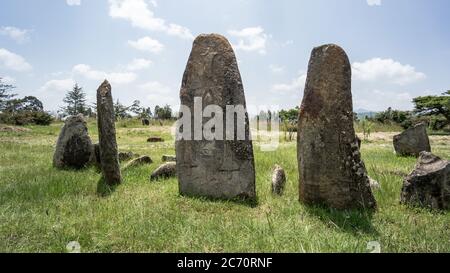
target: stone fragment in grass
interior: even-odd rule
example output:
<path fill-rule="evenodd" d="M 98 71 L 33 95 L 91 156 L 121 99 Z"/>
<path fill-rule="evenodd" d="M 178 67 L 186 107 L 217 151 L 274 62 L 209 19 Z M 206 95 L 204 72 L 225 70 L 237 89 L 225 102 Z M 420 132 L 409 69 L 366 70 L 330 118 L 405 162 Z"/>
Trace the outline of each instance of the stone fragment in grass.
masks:
<path fill-rule="evenodd" d="M 422 151 L 431 152 L 431 147 L 429 139 L 427 132 L 427 126 L 425 123 L 421 123 L 409 129 L 398 135 L 394 136 L 393 142 L 396 153 L 401 156 L 413 156 L 418 157 Z"/>
<path fill-rule="evenodd" d="M 272 177 L 272 193 L 278 195 L 283 195 L 285 187 L 286 181 L 286 175 L 284 169 L 278 165 L 275 165 Z"/>
<path fill-rule="evenodd" d="M 67 118 L 59 136 L 53 158 L 53 165 L 57 168 L 67 168 L 80 169 L 86 167 L 90 163 L 94 150 L 91 140 L 88 134 L 87 124 L 82 114 L 75 116 L 71 116 Z"/>
<path fill-rule="evenodd" d="M 136 167 L 144 165 L 149 165 L 153 163 L 153 160 L 149 157 L 151 156 L 141 156 L 131 161 L 127 164 L 125 168 Z"/>
<path fill-rule="evenodd" d="M 163 155 L 162 157 L 162 161 L 165 162 L 176 162 L 176 156 L 172 155 Z"/>
<path fill-rule="evenodd" d="M 139 157 L 139 155 L 135 154 L 132 152 L 119 152 L 119 161 L 122 162 L 130 160 L 134 158 Z"/>
<path fill-rule="evenodd" d="M 176 163 L 174 162 L 169 162 L 164 164 L 163 164 L 159 167 L 151 174 L 150 181 L 155 181 L 157 180 L 171 178 L 176 176 L 177 169 L 176 167 Z"/>
<path fill-rule="evenodd" d="M 147 140 L 147 142 L 152 143 L 164 142 L 164 139 L 160 137 L 149 137 Z"/>
<path fill-rule="evenodd" d="M 450 210 L 450 161 L 444 160 L 428 152 L 422 152 L 419 157 L 418 162 L 413 172 L 405 178 L 401 195 L 401 203 L 409 205 L 440 210 Z"/>
<path fill-rule="evenodd" d="M 313 49 L 309 65 L 307 78 L 302 105 L 300 110 L 298 126 L 298 167 L 300 175 L 299 184 L 299 190 L 300 200 L 306 204 L 313 205 L 323 205 L 337 209 L 371 209 L 376 208 L 376 202 L 370 186 L 370 182 L 365 165 L 362 160 L 354 128 L 351 83 L 351 66 L 347 55 L 341 47 L 332 44 L 318 47 Z"/>
<path fill-rule="evenodd" d="M 379 182 L 369 177 L 370 181 L 370 186 L 372 190 L 380 190 L 381 188 L 381 186 Z"/>

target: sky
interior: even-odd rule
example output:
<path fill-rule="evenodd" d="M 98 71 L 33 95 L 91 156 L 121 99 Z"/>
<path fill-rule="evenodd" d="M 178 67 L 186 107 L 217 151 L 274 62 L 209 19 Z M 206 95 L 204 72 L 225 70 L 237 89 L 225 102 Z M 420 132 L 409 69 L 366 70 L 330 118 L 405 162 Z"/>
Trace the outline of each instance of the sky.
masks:
<path fill-rule="evenodd" d="M 218 33 L 227 37 L 236 52 L 245 90 L 248 105 L 290 108 L 300 105 L 306 78 L 306 73 L 311 51 L 314 47 L 330 43 L 338 44 L 346 51 L 352 64 L 353 97 L 355 110 L 381 111 L 390 107 L 403 110 L 413 109 L 412 98 L 424 95 L 438 95 L 450 89 L 450 1 L 445 0 L 226 0 L 58 0 L 1 0 L 0 5 L 0 77 L 17 87 L 15 91 L 20 96 L 35 96 L 42 100 L 46 109 L 52 111 L 60 109 L 64 95 L 77 83 L 84 88 L 89 102 L 94 102 L 97 88 L 106 77 L 111 82 L 114 98 L 127 105 L 138 99 L 144 106 L 169 105 L 178 108 L 181 80 L 195 37 L 203 33 Z"/>

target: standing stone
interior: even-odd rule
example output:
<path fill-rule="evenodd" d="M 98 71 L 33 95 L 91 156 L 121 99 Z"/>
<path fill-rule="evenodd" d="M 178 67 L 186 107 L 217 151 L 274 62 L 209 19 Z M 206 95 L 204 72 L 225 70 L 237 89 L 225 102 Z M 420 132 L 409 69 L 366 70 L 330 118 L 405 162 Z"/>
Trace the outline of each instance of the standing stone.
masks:
<path fill-rule="evenodd" d="M 443 160 L 440 158 L 428 152 L 422 152 L 415 169 L 410 175 L 405 178 L 401 196 L 401 202 L 409 205 L 442 210 L 450 210 L 450 161 Z"/>
<path fill-rule="evenodd" d="M 371 190 L 369 178 L 359 150 L 353 123 L 353 111 L 351 87 L 351 68 L 349 60 L 343 49 L 336 45 L 326 45 L 316 48 L 312 51 L 303 101 L 300 109 L 298 129 L 298 148 L 299 186 L 300 200 L 307 204 L 316 205 L 324 205 L 338 209 L 366 208 L 371 209 L 376 207 L 376 202 Z"/>
<path fill-rule="evenodd" d="M 193 136 L 196 128 L 205 126 L 212 118 L 205 118 L 196 124 L 194 117 L 194 100 L 202 99 L 202 110 L 209 106 L 216 105 L 223 111 L 223 128 L 213 127 L 215 131 L 223 129 L 223 138 L 212 140 L 197 140 L 177 138 L 176 147 L 177 171 L 179 182 L 180 194 L 190 196 L 197 196 L 230 200 L 235 199 L 247 199 L 251 200 L 256 198 L 255 181 L 255 169 L 252 143 L 250 139 L 249 120 L 245 109 L 240 124 L 235 119 L 234 124 L 229 126 L 244 128 L 242 136 L 239 140 L 235 129 L 234 138 L 226 139 L 226 107 L 240 106 L 246 109 L 246 104 L 242 81 L 233 49 L 225 37 L 215 34 L 209 35 L 200 35 L 195 39 L 190 57 L 184 75 L 180 95 L 182 105 L 189 108 L 191 112 L 190 118 Z"/>
<path fill-rule="evenodd" d="M 101 165 L 100 151 L 100 147 L 99 143 L 97 143 L 93 145 L 93 153 L 91 157 L 91 163 L 95 166 L 99 167 L 100 169 Z"/>
<path fill-rule="evenodd" d="M 397 154 L 401 156 L 413 156 L 418 157 L 422 151 L 431 152 L 431 148 L 429 138 L 427 132 L 427 126 L 425 123 L 421 123 L 403 132 L 402 134 L 394 136 L 394 147 Z"/>
<path fill-rule="evenodd" d="M 88 133 L 87 124 L 82 114 L 68 117 L 63 128 L 62 129 L 58 139 L 53 159 L 53 165 L 57 168 L 69 168 L 80 169 L 86 167 L 90 162 L 94 152 L 92 143 Z"/>
<path fill-rule="evenodd" d="M 100 151 L 100 161 L 103 174 L 106 184 L 111 185 L 116 185 L 121 183 L 121 174 L 118 155 L 118 150 L 116 138 L 115 117 L 112 94 L 111 91 L 111 86 L 106 79 L 97 90 L 97 110 Z"/>
<path fill-rule="evenodd" d="M 273 172 L 272 179 L 272 193 L 277 195 L 281 195 L 283 194 L 286 182 L 286 176 L 285 172 L 283 168 L 277 165 L 276 165 Z"/>

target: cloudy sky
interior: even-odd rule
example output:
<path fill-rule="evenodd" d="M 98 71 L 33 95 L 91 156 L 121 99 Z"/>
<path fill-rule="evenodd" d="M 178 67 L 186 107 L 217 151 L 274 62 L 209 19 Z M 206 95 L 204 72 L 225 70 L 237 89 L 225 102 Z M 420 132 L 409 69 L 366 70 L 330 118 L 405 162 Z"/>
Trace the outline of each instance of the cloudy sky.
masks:
<path fill-rule="evenodd" d="M 195 36 L 202 33 L 219 33 L 225 35 L 233 45 L 238 58 L 248 102 L 252 105 L 278 105 L 283 108 L 298 106 L 302 97 L 308 61 L 313 47 L 328 43 L 340 44 L 347 52 L 353 65 L 353 90 L 355 109 L 382 110 L 390 106 L 400 109 L 411 109 L 411 98 L 419 95 L 438 94 L 450 89 L 450 0 L 226 0 L 32 0 L 0 0 L 0 77 L 17 86 L 16 94 L 36 96 L 42 100 L 47 110 L 58 110 L 65 93 L 76 82 L 84 88 L 90 101 L 94 101 L 96 88 L 105 77 L 112 83 L 114 96 L 127 104 L 138 98 L 144 105 L 151 106 L 169 104 L 176 107 L 179 103 L 179 90 L 182 76 Z"/>

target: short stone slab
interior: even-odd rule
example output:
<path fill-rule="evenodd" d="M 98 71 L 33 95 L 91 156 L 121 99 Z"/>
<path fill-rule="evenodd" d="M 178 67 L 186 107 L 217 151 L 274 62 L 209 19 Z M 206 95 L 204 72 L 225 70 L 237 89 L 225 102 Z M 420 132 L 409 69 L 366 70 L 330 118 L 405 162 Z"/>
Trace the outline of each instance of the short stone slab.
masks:
<path fill-rule="evenodd" d="M 142 156 L 140 157 L 135 159 L 129 162 L 125 167 L 126 168 L 137 167 L 145 165 L 149 165 L 153 163 L 153 160 L 148 156 Z"/>
<path fill-rule="evenodd" d="M 171 177 L 176 177 L 177 170 L 176 167 L 176 163 L 174 162 L 170 162 L 163 164 L 159 167 L 151 174 L 150 181 L 154 181 L 162 179 L 173 178 Z"/>
<path fill-rule="evenodd" d="M 118 157 L 119 155 L 119 161 L 122 162 L 127 161 L 140 156 L 140 155 L 135 154 L 132 152 L 119 152 Z"/>
<path fill-rule="evenodd" d="M 162 161 L 165 162 L 176 162 L 176 156 L 174 155 L 163 155 L 162 157 Z"/>
<path fill-rule="evenodd" d="M 413 156 L 418 157 L 422 151 L 431 152 L 431 148 L 429 138 L 427 132 L 427 127 L 425 123 L 421 123 L 405 131 L 401 134 L 395 136 L 393 141 L 395 150 L 398 155 L 403 156 Z"/>
<path fill-rule="evenodd" d="M 66 119 L 65 124 L 60 133 L 57 143 L 53 159 L 53 165 L 57 168 L 69 168 L 80 169 L 86 167 L 91 162 L 94 151 L 94 147 L 88 134 L 87 124 L 82 114 L 76 116 L 72 116 Z"/>
<path fill-rule="evenodd" d="M 147 142 L 151 143 L 155 143 L 164 142 L 164 139 L 160 137 L 149 137 L 147 140 Z"/>
<path fill-rule="evenodd" d="M 434 209 L 441 210 L 450 210 L 450 161 L 444 160 L 428 152 L 422 152 L 419 157 L 418 162 L 413 172 L 405 178 L 401 196 L 401 202 L 408 205 Z"/>

